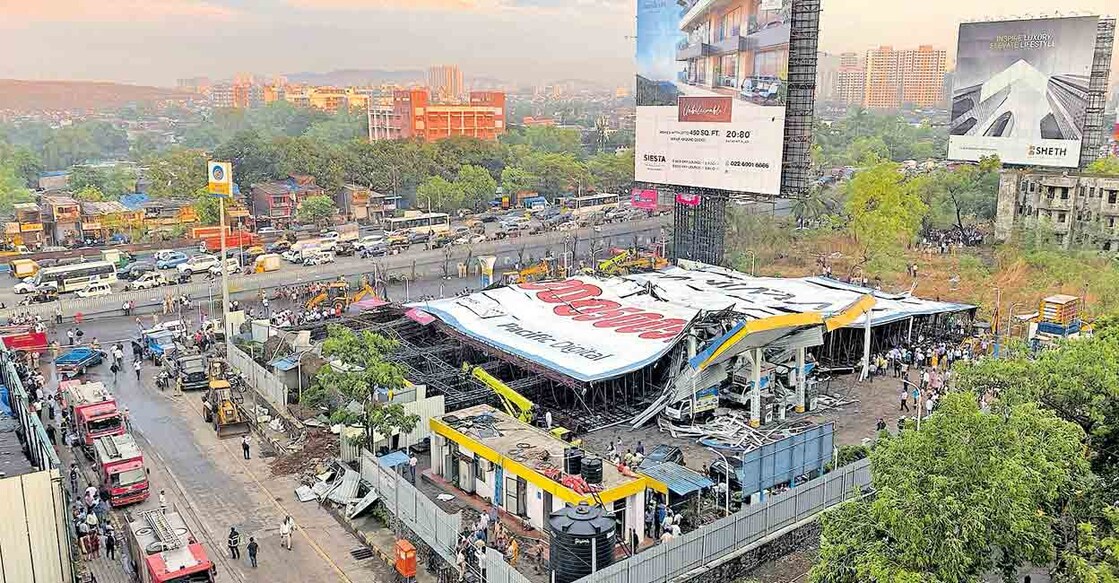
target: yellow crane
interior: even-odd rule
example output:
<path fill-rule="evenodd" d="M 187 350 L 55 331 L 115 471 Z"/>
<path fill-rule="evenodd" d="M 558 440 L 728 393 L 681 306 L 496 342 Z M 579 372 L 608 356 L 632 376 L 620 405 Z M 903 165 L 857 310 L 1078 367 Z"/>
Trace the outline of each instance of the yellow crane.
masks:
<path fill-rule="evenodd" d="M 500 398 L 507 413 L 520 421 L 530 425 L 534 422 L 536 408 L 534 403 L 480 367 L 471 365 L 464 362 L 463 369 L 471 375 L 493 390 Z M 564 440 L 570 432 L 567 428 L 555 426 L 549 430 L 555 436 Z"/>
<path fill-rule="evenodd" d="M 598 272 L 610 275 L 625 275 L 635 270 L 650 269 L 654 270 L 663 268 L 668 264 L 667 260 L 655 254 L 643 253 L 628 250 L 624 250 L 613 257 L 599 263 Z"/>
<path fill-rule="evenodd" d="M 506 284 L 511 285 L 520 284 L 532 281 L 549 278 L 561 278 L 566 276 L 564 269 L 558 266 L 555 258 L 551 257 L 545 257 L 538 263 L 517 271 L 509 271 L 504 273 L 503 277 Z"/>

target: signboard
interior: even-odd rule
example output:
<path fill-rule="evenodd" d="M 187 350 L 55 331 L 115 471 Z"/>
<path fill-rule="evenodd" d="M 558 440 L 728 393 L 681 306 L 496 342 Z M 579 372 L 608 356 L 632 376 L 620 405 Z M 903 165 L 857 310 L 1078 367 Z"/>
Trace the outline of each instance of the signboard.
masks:
<path fill-rule="evenodd" d="M 768 194 L 779 194 L 787 91 L 791 0 L 730 0 L 723 2 L 704 0 L 688 2 L 685 8 L 675 0 L 637 0 L 636 181 Z"/>
<path fill-rule="evenodd" d="M 657 190 L 648 189 L 633 189 L 631 193 L 631 207 L 646 210 L 657 210 L 658 194 Z"/>
<path fill-rule="evenodd" d="M 948 157 L 952 160 L 976 161 L 985 156 L 997 155 L 1003 163 L 1063 167 L 1078 167 L 1088 98 L 1089 81 L 1095 48 L 1098 16 L 964 23 L 960 25 L 957 64 L 953 94 Z"/>
<path fill-rule="evenodd" d="M 832 459 L 834 440 L 834 423 L 827 424 L 813 427 L 805 432 L 787 437 L 744 453 L 742 457 L 742 470 L 739 477 L 744 493 L 755 493 L 777 485 L 789 483 L 799 476 L 821 469 Z"/>
<path fill-rule="evenodd" d="M 521 357 L 578 380 L 587 382 L 612 378 L 641 368 L 661 357 L 674 346 L 691 320 L 698 314 L 696 310 L 653 299 L 638 284 L 620 279 L 604 279 L 583 276 L 566 280 L 525 284 L 493 289 L 463 297 L 432 301 L 416 305 L 460 333 L 510 354 Z"/>
<path fill-rule="evenodd" d="M 223 197 L 228 197 L 232 196 L 232 167 L 230 162 L 209 161 L 207 165 L 208 187 L 208 191 L 211 195 Z"/>

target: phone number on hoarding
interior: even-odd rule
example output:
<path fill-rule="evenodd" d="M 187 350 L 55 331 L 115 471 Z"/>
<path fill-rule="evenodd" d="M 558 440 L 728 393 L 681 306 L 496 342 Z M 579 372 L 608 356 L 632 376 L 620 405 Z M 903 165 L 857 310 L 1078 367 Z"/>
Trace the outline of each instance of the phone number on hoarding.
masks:
<path fill-rule="evenodd" d="M 766 162 L 755 162 L 736 160 L 727 160 L 727 166 L 736 167 L 751 168 L 769 168 L 770 164 Z"/>

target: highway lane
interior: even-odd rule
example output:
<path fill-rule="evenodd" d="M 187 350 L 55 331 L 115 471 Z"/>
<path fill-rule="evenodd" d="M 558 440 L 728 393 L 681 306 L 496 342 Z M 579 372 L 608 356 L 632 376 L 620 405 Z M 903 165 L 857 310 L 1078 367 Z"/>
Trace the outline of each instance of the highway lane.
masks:
<path fill-rule="evenodd" d="M 490 255 L 497 257 L 497 271 L 503 271 L 518 263 L 528 264 L 549 254 L 560 258 L 567 254 L 571 264 L 577 264 L 579 259 L 604 259 L 607 248 L 654 244 L 670 236 L 670 217 L 665 216 L 563 232 L 556 231 L 470 245 L 424 250 L 416 246 L 403 253 L 370 259 L 342 257 L 332 264 L 307 267 L 283 262 L 280 271 L 230 277 L 230 289 L 233 294 L 376 272 L 383 277 L 399 277 L 411 279 L 432 279 L 454 274 L 458 263 L 467 261 L 471 257 Z M 86 314 L 118 310 L 125 300 L 134 300 L 139 308 L 157 305 L 165 294 L 186 294 L 194 298 L 207 298 L 211 292 L 220 296 L 220 285 L 199 274 L 192 282 L 153 290 L 123 292 L 124 282 L 117 283 L 111 296 L 82 299 L 66 293 L 58 303 L 17 306 L 23 296 L 16 295 L 10 288 L 0 291 L 0 300 L 7 308 L 0 311 L 0 318 L 26 312 L 47 316 L 52 315 L 59 304 L 67 317 L 79 312 Z"/>

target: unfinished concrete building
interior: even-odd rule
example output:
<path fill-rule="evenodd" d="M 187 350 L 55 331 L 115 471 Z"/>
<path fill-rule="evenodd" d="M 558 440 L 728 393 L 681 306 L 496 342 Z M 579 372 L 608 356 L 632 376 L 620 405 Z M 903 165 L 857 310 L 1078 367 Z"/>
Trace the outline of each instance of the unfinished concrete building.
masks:
<path fill-rule="evenodd" d="M 1016 229 L 1025 230 L 1047 229 L 1052 231 L 1055 242 L 1065 248 L 1080 246 L 1095 248 L 1110 254 L 1119 254 L 1119 177 L 1113 177 L 1067 172 L 1006 170 L 1001 173 L 998 197 L 995 234 L 996 241 L 1003 242 L 1009 239 Z"/>

